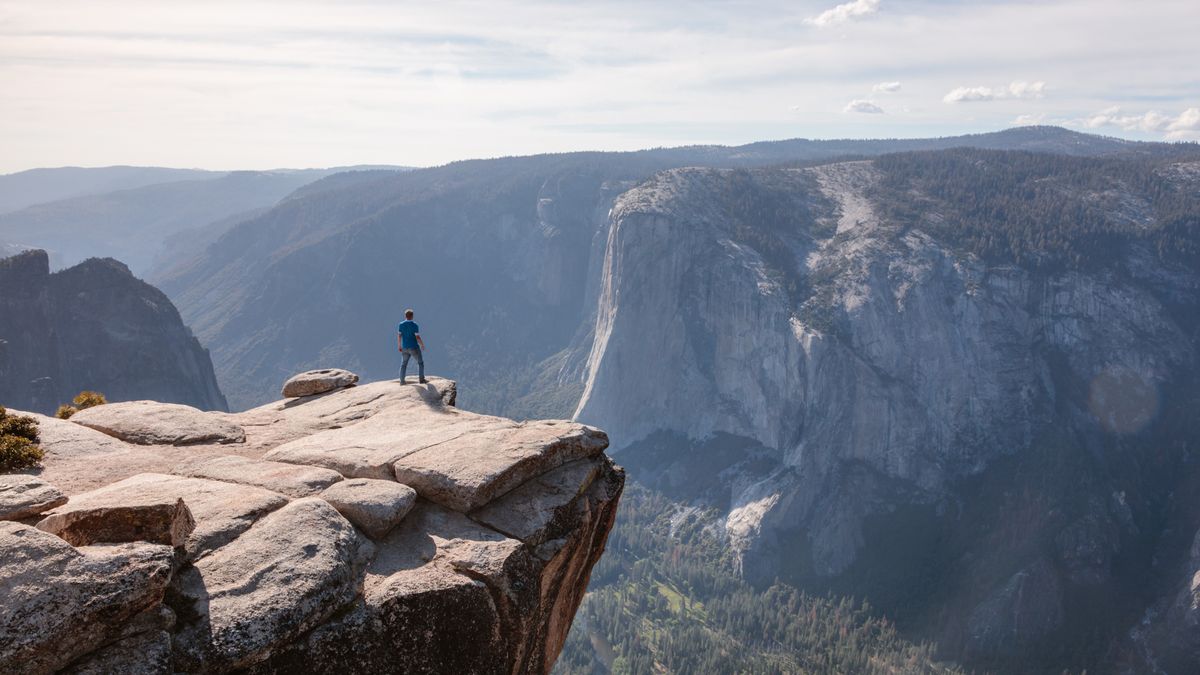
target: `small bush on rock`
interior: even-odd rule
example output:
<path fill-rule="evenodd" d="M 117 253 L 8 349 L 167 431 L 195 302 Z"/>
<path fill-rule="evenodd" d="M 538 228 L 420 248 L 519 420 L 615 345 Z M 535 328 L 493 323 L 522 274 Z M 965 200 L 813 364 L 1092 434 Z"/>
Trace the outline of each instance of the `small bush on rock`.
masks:
<path fill-rule="evenodd" d="M 84 409 L 107 403 L 105 396 L 101 393 L 92 391 L 85 390 L 76 395 L 72 401 L 72 404 L 61 404 L 54 415 L 60 419 L 68 419 L 75 413 Z"/>
<path fill-rule="evenodd" d="M 37 422 L 32 417 L 11 415 L 0 405 L 0 473 L 18 470 L 37 465 L 43 457 L 43 451 L 37 444 L 39 439 Z"/>

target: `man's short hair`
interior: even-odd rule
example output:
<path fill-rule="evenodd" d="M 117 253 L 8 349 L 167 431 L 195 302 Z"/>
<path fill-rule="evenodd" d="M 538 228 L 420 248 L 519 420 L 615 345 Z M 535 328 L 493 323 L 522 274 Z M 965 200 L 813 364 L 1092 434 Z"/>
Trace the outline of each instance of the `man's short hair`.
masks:
<path fill-rule="evenodd" d="M 404 313 L 405 318 L 410 320 L 412 319 L 414 315 L 414 311 L 411 309 L 406 309 Z"/>

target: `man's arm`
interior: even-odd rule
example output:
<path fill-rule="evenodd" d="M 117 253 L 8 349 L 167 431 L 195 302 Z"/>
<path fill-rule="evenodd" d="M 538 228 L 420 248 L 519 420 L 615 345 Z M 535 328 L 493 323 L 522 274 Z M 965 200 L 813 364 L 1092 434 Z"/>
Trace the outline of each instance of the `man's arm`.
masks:
<path fill-rule="evenodd" d="M 423 352 L 427 349 L 420 334 L 418 332 L 415 337 Z"/>
<path fill-rule="evenodd" d="M 398 351 L 402 351 L 402 334 L 398 333 L 397 335 L 397 339 Z"/>

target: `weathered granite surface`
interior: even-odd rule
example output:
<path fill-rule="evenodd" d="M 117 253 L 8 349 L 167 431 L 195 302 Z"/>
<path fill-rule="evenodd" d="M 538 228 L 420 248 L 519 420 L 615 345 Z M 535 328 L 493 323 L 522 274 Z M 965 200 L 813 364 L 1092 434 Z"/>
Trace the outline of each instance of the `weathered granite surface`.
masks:
<path fill-rule="evenodd" d="M 608 438 L 597 429 L 566 422 L 518 422 L 456 410 L 454 382 L 432 378 L 427 386 L 378 382 L 282 401 L 237 414 L 204 414 L 203 423 L 244 430 L 244 439 L 230 443 L 230 434 L 193 434 L 185 445 L 152 415 L 141 423 L 126 410 L 117 415 L 130 442 L 77 423 L 38 416 L 47 456 L 37 475 L 2 476 L 0 485 L 33 485 L 69 496 L 18 522 L 0 522 L 0 672 L 41 673 L 317 672 L 550 672 L 611 528 L 625 477 L 603 453 Z"/>
<path fill-rule="evenodd" d="M 245 441 L 245 432 L 241 427 L 229 421 L 226 414 L 206 412 L 185 405 L 144 401 L 129 401 L 107 404 L 82 410 L 72 415 L 71 421 L 131 443 L 142 445 L 184 445 L 204 443 L 239 443 Z"/>
<path fill-rule="evenodd" d="M 33 476 L 17 474 L 0 476 L 0 520 L 18 520 L 35 515 L 66 503 L 67 497 L 57 488 Z"/>
<path fill-rule="evenodd" d="M 414 488 L 423 497 L 455 510 L 469 512 L 530 479 L 565 463 L 599 454 L 609 444 L 606 433 L 585 425 L 563 421 L 535 421 L 519 423 L 508 419 L 466 412 L 441 404 L 437 383 L 432 379 L 428 385 L 410 385 L 414 393 L 359 424 L 321 432 L 282 445 L 265 454 L 266 460 L 323 466 L 353 477 L 397 480 Z"/>
<path fill-rule="evenodd" d="M 64 668 L 80 656 L 104 646 L 109 640 L 119 637 L 122 624 L 150 606 L 161 602 L 171 576 L 172 551 L 169 547 L 140 543 L 110 546 L 76 548 L 56 536 L 23 524 L 2 522 L 0 530 L 0 673 L 45 673 Z"/>
<path fill-rule="evenodd" d="M 338 472 L 321 468 L 250 459 L 245 457 L 232 455 L 221 457 L 199 459 L 176 468 L 173 474 L 257 486 L 293 497 L 311 496 L 344 479 Z"/>
<path fill-rule="evenodd" d="M 347 519 L 374 538 L 383 537 L 405 517 L 415 504 L 417 494 L 411 487 L 392 481 L 357 478 L 340 482 L 323 491 L 320 496 Z"/>

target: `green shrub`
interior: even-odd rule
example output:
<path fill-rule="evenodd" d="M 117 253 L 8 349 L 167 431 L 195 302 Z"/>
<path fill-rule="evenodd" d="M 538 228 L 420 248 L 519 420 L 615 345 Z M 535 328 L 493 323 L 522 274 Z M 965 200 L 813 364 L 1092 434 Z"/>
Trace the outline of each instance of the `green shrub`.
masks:
<path fill-rule="evenodd" d="M 0 436 L 14 436 L 23 438 L 35 444 L 39 440 L 37 423 L 32 417 L 13 415 L 8 414 L 6 409 L 0 406 Z"/>
<path fill-rule="evenodd" d="M 73 399 L 71 404 L 66 404 L 60 405 L 55 414 L 58 419 L 68 419 L 77 412 L 84 409 L 107 403 L 106 398 L 102 393 L 86 390 L 76 395 Z"/>
<path fill-rule="evenodd" d="M 93 391 L 85 390 L 76 395 L 71 403 L 80 410 L 108 403 L 103 393 Z"/>
<path fill-rule="evenodd" d="M 8 472 L 22 469 L 37 465 L 43 457 L 43 451 L 37 444 L 39 439 L 37 423 L 33 418 L 25 416 L 9 415 L 4 407 L 0 406 L 0 472 Z"/>

